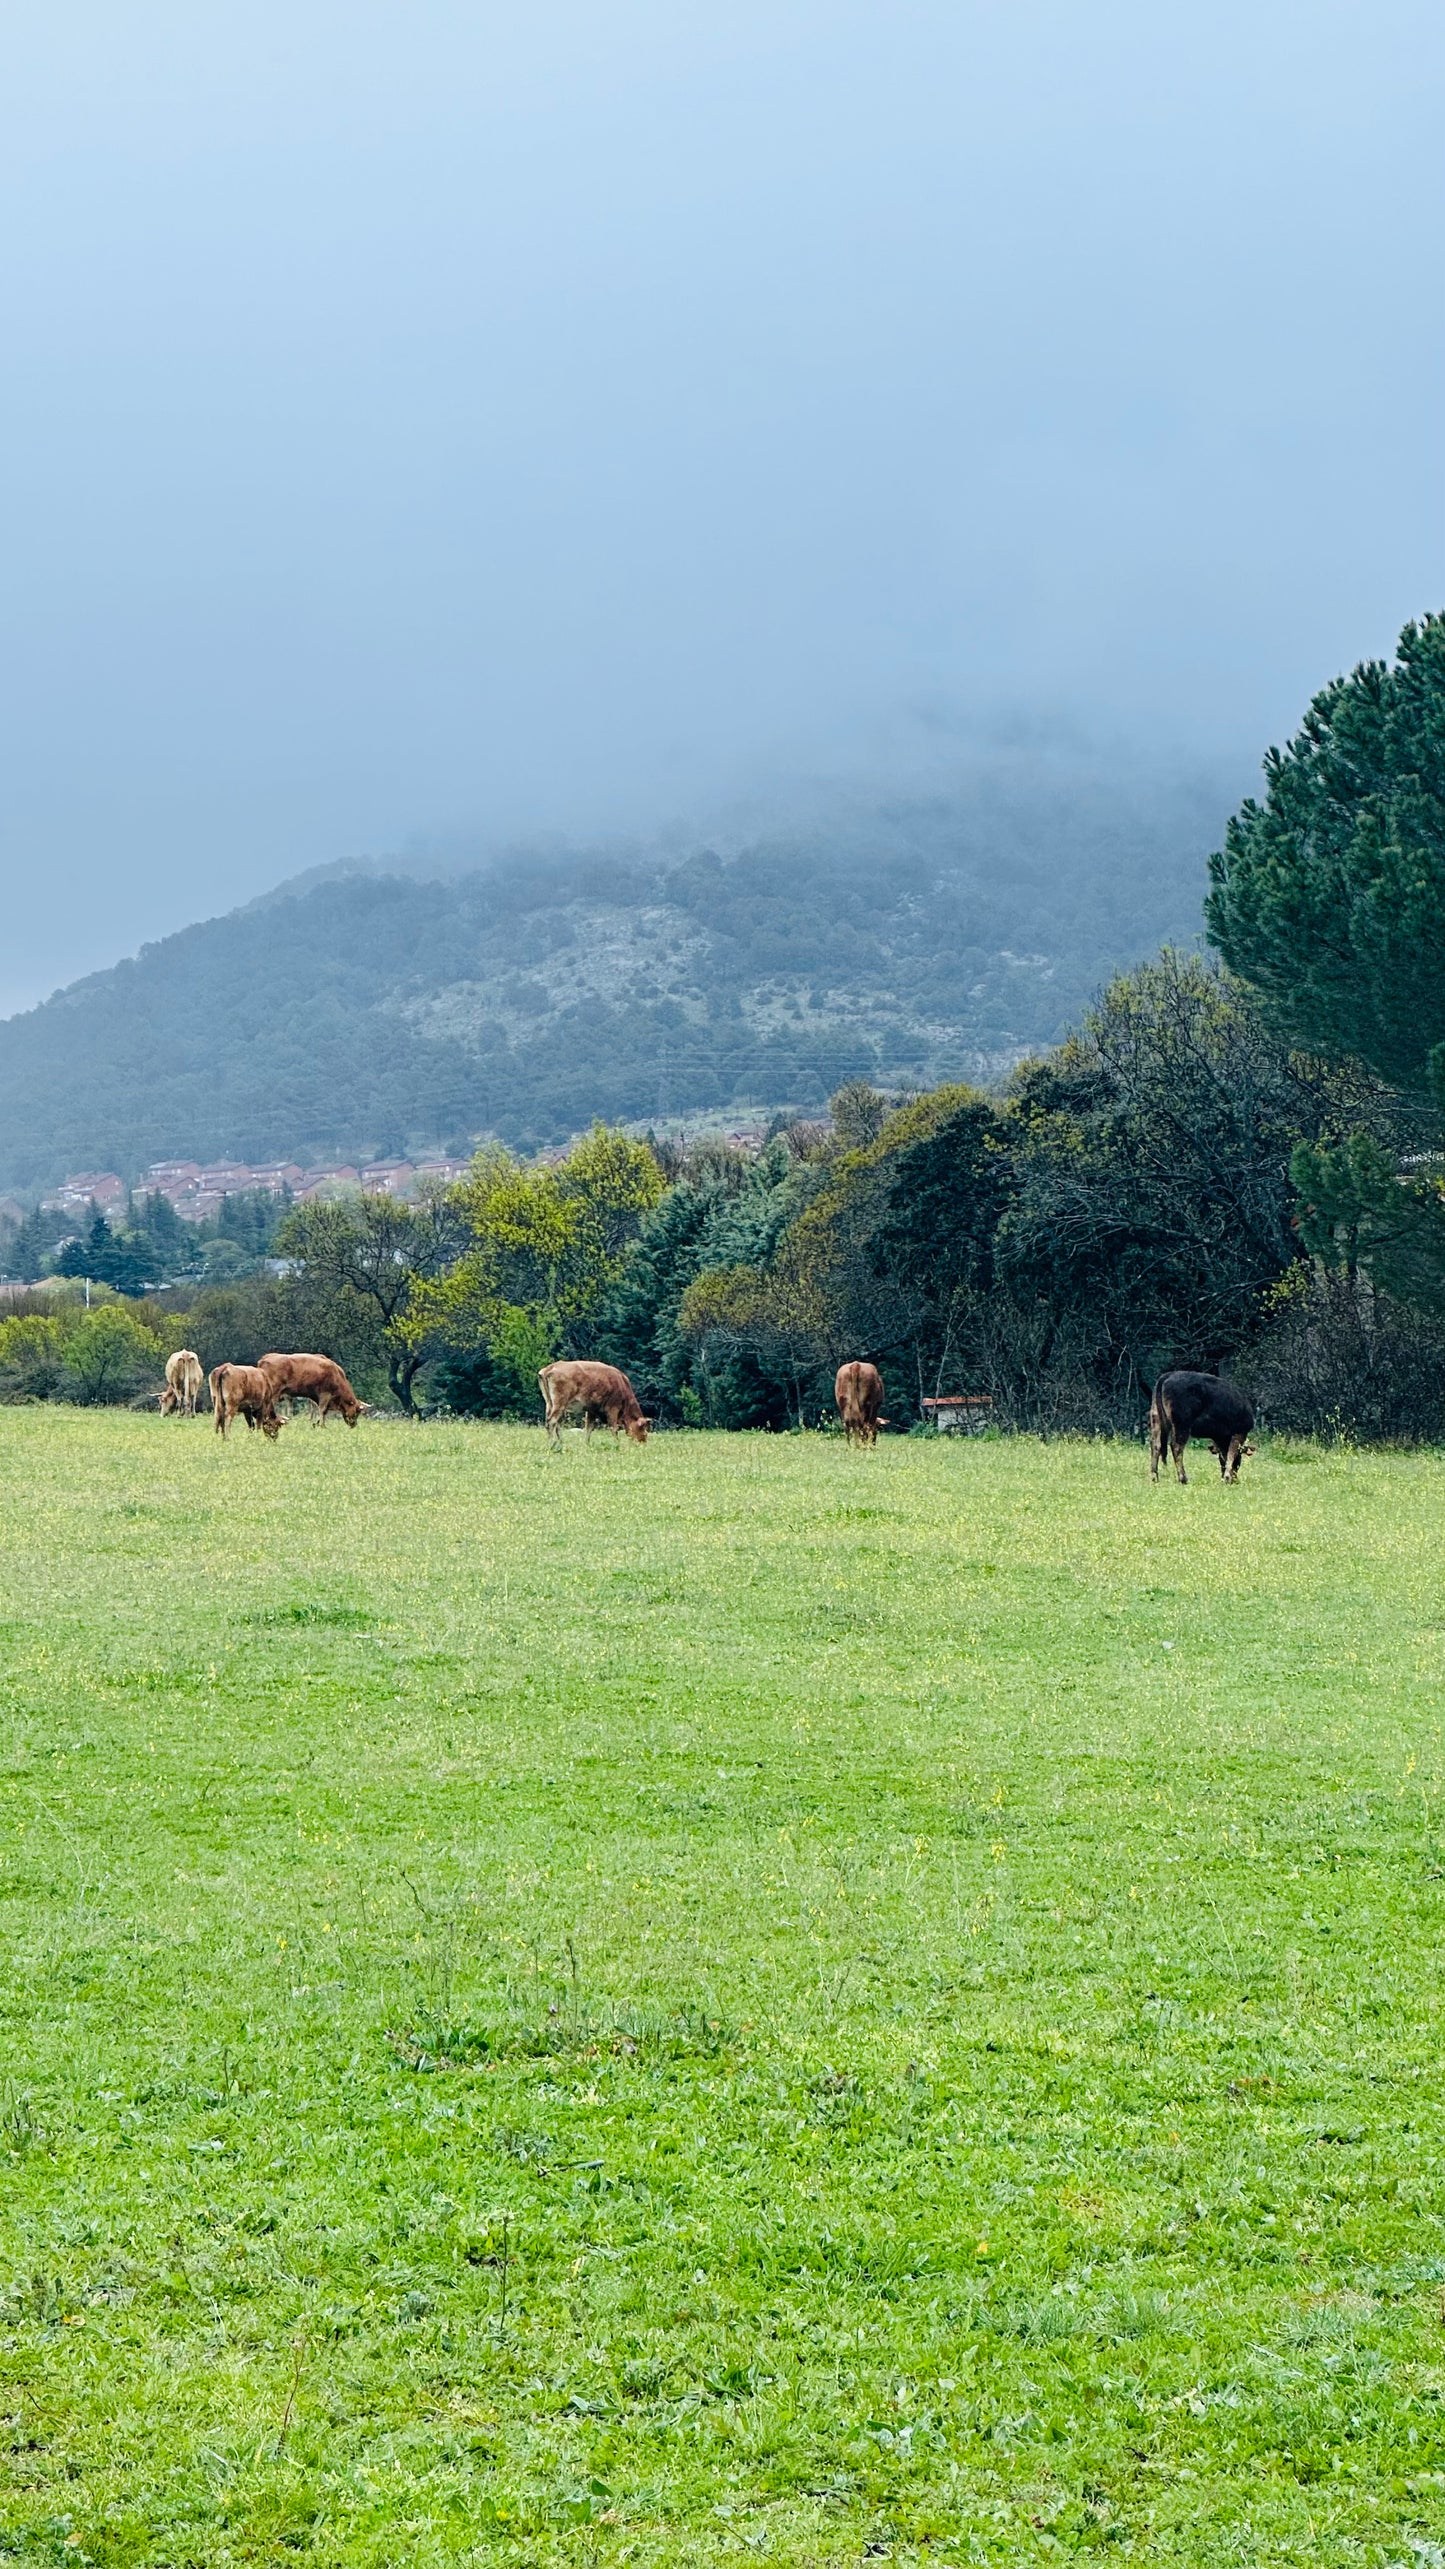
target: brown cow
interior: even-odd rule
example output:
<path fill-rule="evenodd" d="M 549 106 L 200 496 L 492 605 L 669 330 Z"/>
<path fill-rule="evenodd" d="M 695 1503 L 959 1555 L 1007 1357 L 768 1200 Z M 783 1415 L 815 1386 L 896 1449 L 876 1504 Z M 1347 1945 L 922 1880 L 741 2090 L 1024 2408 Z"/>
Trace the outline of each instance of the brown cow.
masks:
<path fill-rule="evenodd" d="M 363 1407 L 339 1363 L 323 1355 L 302 1353 L 290 1354 L 273 1352 L 263 1355 L 258 1363 L 272 1387 L 272 1397 L 311 1401 L 316 1406 L 316 1425 L 322 1425 L 334 1409 L 353 1427 Z"/>
<path fill-rule="evenodd" d="M 591 1361 L 558 1361 L 543 1368 L 537 1377 L 546 1407 L 545 1428 L 554 1443 L 559 1443 L 562 1426 L 571 1409 L 583 1409 L 587 1434 L 595 1424 L 606 1424 L 616 1437 L 623 1432 L 638 1445 L 646 1443 L 649 1427 L 628 1377 L 615 1367 Z"/>
<path fill-rule="evenodd" d="M 876 1443 L 879 1426 L 889 1423 L 882 1414 L 884 1391 L 881 1375 L 871 1363 L 854 1359 L 839 1367 L 835 1383 L 836 1404 L 848 1441 L 871 1445 Z"/>
<path fill-rule="evenodd" d="M 282 1422 L 276 1411 L 269 1379 L 259 1368 L 223 1363 L 211 1371 L 209 1383 L 217 1433 L 224 1437 L 230 1424 L 239 1416 L 244 1417 L 249 1430 L 258 1427 L 273 1441 L 279 1434 Z"/>
<path fill-rule="evenodd" d="M 160 1414 L 168 1415 L 178 1410 L 183 1416 L 194 1417 L 204 1377 L 199 1358 L 191 1349 L 180 1349 L 167 1358 L 165 1369 L 166 1388 L 160 1399 Z"/>

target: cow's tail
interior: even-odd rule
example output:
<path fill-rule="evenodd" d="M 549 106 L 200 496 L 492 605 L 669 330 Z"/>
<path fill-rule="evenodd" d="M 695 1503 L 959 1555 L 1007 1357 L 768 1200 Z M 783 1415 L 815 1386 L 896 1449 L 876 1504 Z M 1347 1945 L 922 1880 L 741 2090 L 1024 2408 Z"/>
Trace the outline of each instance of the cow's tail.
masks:
<path fill-rule="evenodd" d="M 562 1420 L 560 1416 L 554 1416 L 552 1393 L 550 1379 L 554 1366 L 550 1363 L 540 1370 L 537 1377 L 538 1385 L 544 1404 L 544 1428 L 550 1441 L 560 1445 Z"/>

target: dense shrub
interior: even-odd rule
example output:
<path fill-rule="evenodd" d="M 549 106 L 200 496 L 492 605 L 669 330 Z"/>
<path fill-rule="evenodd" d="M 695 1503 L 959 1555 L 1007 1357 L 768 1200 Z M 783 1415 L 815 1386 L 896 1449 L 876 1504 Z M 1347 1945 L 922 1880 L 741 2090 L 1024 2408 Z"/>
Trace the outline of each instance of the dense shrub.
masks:
<path fill-rule="evenodd" d="M 36 1313 L 13 1316 L 0 1323 L 0 1395 L 9 1401 L 59 1398 L 64 1369 L 61 1326 L 55 1315 Z"/>
<path fill-rule="evenodd" d="M 1298 1267 L 1273 1296 L 1270 1316 L 1256 1344 L 1240 1356 L 1238 1369 L 1270 1427 L 1303 1433 L 1331 1435 L 1356 1441 L 1431 1442 L 1445 1439 L 1445 1319 L 1402 1305 L 1374 1288 L 1365 1277 Z"/>
<path fill-rule="evenodd" d="M 156 1314 L 137 1312 L 118 1300 L 87 1308 L 61 1304 L 49 1312 L 27 1311 L 0 1321 L 0 1399 L 66 1399 L 89 1405 L 125 1402 L 159 1383 L 167 1349 Z"/>
<path fill-rule="evenodd" d="M 433 1368 L 428 1381 L 429 1398 L 434 1406 L 458 1416 L 498 1419 L 538 1416 L 539 1398 L 534 1382 L 524 1395 L 513 1370 L 494 1361 L 492 1351 L 485 1344 L 448 1353 Z"/>

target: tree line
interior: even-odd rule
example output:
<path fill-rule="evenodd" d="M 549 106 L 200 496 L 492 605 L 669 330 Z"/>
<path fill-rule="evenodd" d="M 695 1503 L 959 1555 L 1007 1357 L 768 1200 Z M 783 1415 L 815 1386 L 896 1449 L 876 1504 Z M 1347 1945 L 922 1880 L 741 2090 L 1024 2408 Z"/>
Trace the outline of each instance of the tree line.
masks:
<path fill-rule="evenodd" d="M 50 1275 L 86 1279 L 135 1297 L 168 1282 L 196 1286 L 249 1274 L 272 1251 L 291 1199 L 260 1189 L 225 1195 L 214 1213 L 199 1222 L 183 1219 L 161 1192 L 132 1194 L 123 1220 L 113 1223 L 93 1205 L 80 1233 L 72 1231 L 73 1218 L 60 1208 L 38 1208 L 7 1229 L 0 1241 L 0 1278 L 34 1284 Z"/>
<path fill-rule="evenodd" d="M 312 1344 L 337 1354 L 364 1389 L 401 1407 L 497 1417 L 536 1415 L 538 1367 L 560 1353 L 621 1364 L 649 1410 L 676 1426 L 788 1428 L 825 1414 L 838 1361 L 865 1354 L 883 1368 L 894 1424 L 923 1424 L 927 1400 L 957 1391 L 985 1397 L 1000 1427 L 1110 1433 L 1136 1427 L 1156 1375 L 1175 1363 L 1239 1373 L 1278 1425 L 1367 1436 L 1438 1436 L 1445 1422 L 1445 617 L 1406 628 L 1394 664 L 1368 664 L 1317 697 L 1298 737 L 1266 762 L 1264 797 L 1239 812 L 1213 865 L 1207 924 L 1215 959 L 1171 951 L 1114 981 L 1063 1044 L 1023 1065 L 1000 1095 L 953 1083 L 904 1097 L 852 1080 L 834 1094 L 827 1119 L 780 1122 L 761 1149 L 637 1140 L 600 1124 L 560 1159 L 528 1162 L 490 1145 L 461 1182 L 410 1205 L 368 1196 L 290 1208 L 271 1242 L 277 1267 L 173 1298 L 205 1363 L 251 1359 L 273 1344 Z"/>

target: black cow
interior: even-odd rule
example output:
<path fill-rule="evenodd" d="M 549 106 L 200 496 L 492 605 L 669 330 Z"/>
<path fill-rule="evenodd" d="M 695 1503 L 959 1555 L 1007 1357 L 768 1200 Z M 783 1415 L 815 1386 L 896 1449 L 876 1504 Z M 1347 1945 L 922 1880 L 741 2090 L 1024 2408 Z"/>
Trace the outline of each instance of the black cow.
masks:
<path fill-rule="evenodd" d="M 1244 1394 L 1221 1377 L 1197 1371 L 1174 1370 L 1158 1378 L 1149 1408 L 1151 1478 L 1157 1482 L 1160 1459 L 1167 1449 L 1172 1455 L 1179 1483 L 1187 1482 L 1184 1459 L 1186 1443 L 1195 1438 L 1207 1439 L 1217 1455 L 1224 1481 L 1236 1481 L 1241 1457 L 1256 1450 L 1247 1440 L 1256 1420 L 1253 1407 Z"/>

